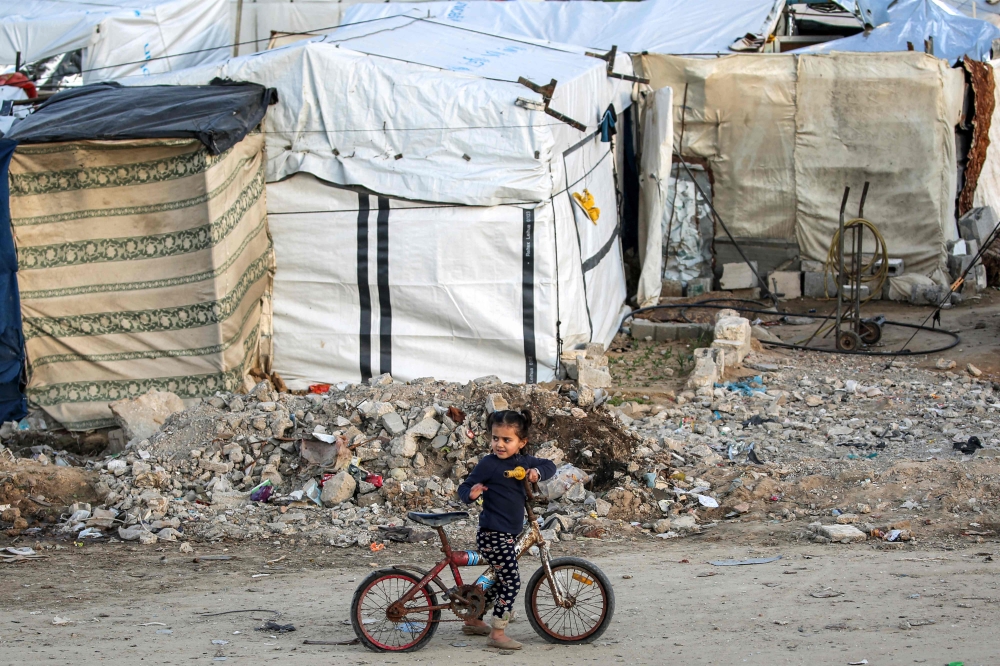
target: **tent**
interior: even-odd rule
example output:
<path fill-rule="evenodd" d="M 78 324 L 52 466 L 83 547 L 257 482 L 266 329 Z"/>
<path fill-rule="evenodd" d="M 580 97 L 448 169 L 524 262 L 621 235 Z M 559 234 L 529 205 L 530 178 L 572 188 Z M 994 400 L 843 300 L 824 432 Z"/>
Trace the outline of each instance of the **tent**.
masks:
<path fill-rule="evenodd" d="M 270 322 L 264 309 L 270 293 L 273 262 L 266 218 L 263 134 L 250 131 L 259 125 L 274 92 L 253 84 L 186 87 L 134 87 L 100 84 L 59 93 L 17 124 L 0 143 L 0 153 L 9 163 L 0 176 L 8 192 L 0 198 L 0 259 L 4 260 L 5 309 L 0 315 L 0 381 L 10 381 L 10 354 L 21 331 L 27 356 L 27 397 L 70 430 L 84 430 L 112 424 L 109 401 L 141 395 L 152 389 L 171 391 L 186 400 L 244 386 L 249 371 L 268 368 Z M 16 245 L 16 266 L 4 253 Z M 12 269 L 17 269 L 14 291 Z"/>
<path fill-rule="evenodd" d="M 982 61 L 989 60 L 994 40 L 1000 38 L 1000 28 L 987 21 L 967 17 L 940 0 L 903 0 L 889 4 L 889 22 L 862 33 L 801 49 L 799 53 L 861 52 L 889 52 L 913 50 L 930 52 L 936 56 L 953 63 L 964 57 Z"/>
<path fill-rule="evenodd" d="M 864 213 L 885 235 L 891 256 L 904 258 L 907 273 L 918 273 L 947 283 L 946 243 L 956 238 L 955 211 L 957 180 L 955 125 L 959 122 L 964 98 L 964 76 L 945 61 L 919 52 L 896 53 L 836 53 L 820 55 L 736 55 L 711 60 L 647 54 L 635 58 L 638 70 L 650 78 L 653 89 L 672 88 L 673 136 L 663 142 L 660 153 L 678 152 L 687 160 L 701 163 L 711 173 L 713 205 L 746 251 L 770 270 L 787 257 L 824 261 L 835 229 L 845 185 L 855 193 L 851 206 L 856 210 L 858 194 L 865 180 L 872 182 Z M 642 156 L 644 167 L 665 162 L 659 154 Z M 716 230 L 716 251 L 722 231 Z"/>
<path fill-rule="evenodd" d="M 180 69 L 202 63 L 219 61 L 230 55 L 234 36 L 227 0 L 97 0 L 78 2 L 55 0 L 14 0 L 0 4 L 0 67 L 33 62 L 83 48 L 82 69 L 85 83 L 129 76 L 143 76 Z"/>
<path fill-rule="evenodd" d="M 609 76 L 608 63 L 576 49 L 481 33 L 439 22 L 403 17 L 343 28 L 324 38 L 159 77 L 165 83 L 198 83 L 218 76 L 276 87 L 281 100 L 265 121 L 268 157 L 268 203 L 277 264 L 274 299 L 274 368 L 293 389 L 319 382 L 365 379 L 386 371 L 403 380 L 427 376 L 459 381 L 494 373 L 507 381 L 544 381 L 555 377 L 561 349 L 592 341 L 608 344 L 618 330 L 625 294 L 611 144 L 612 117 L 630 104 L 631 83 Z M 621 55 L 612 64 L 615 73 L 631 74 L 631 60 Z M 554 80 L 555 90 L 537 91 Z"/>
<path fill-rule="evenodd" d="M 644 51 L 692 55 L 731 54 L 733 44 L 744 50 L 742 43 L 747 34 L 761 38 L 761 42 L 774 30 L 785 4 L 784 0 L 645 0 L 638 2 L 595 2 L 576 0 L 564 2 L 495 2 L 470 0 L 457 2 L 423 2 L 361 3 L 350 6 L 342 18 L 345 24 L 405 14 L 434 18 L 492 34 L 520 35 L 534 39 L 569 44 L 607 51 L 616 45 L 620 51 L 635 53 Z"/>

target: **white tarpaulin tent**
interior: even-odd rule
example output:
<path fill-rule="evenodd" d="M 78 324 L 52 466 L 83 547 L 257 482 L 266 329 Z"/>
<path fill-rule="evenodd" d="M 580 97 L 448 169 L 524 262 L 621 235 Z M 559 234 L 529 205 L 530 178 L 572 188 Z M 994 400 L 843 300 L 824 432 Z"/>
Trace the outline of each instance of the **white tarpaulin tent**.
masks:
<path fill-rule="evenodd" d="M 1000 37 L 1000 28 L 987 21 L 966 17 L 941 0 L 902 0 L 889 5 L 889 21 L 867 32 L 801 49 L 799 53 L 861 52 L 925 51 L 925 40 L 933 40 L 933 55 L 953 63 L 964 56 L 977 60 L 984 61 L 989 59 L 993 41 Z"/>
<path fill-rule="evenodd" d="M 0 4 L 0 67 L 15 65 L 19 51 L 21 63 L 32 62 L 83 48 L 82 68 L 85 83 L 129 76 L 144 76 L 224 60 L 231 52 L 233 36 L 227 0 L 89 0 L 85 2 L 70 2 L 58 0 L 13 0 Z"/>
<path fill-rule="evenodd" d="M 412 14 L 455 22 L 470 28 L 494 34 L 522 35 L 530 38 L 607 50 L 616 45 L 622 51 L 637 53 L 643 51 L 689 55 L 731 53 L 730 46 L 748 34 L 765 37 L 772 32 L 784 6 L 784 0 L 644 0 L 640 2 L 492 2 L 484 1 L 401 3 L 364 3 L 352 5 L 344 14 L 343 21 L 348 23 L 401 14 L 408 11 Z"/>
<path fill-rule="evenodd" d="M 362 379 L 384 371 L 404 380 L 426 375 L 458 381 L 493 373 L 508 381 L 544 381 L 554 376 L 560 350 L 593 340 L 608 344 L 616 332 L 625 295 L 611 145 L 601 141 L 599 126 L 609 105 L 620 111 L 629 104 L 631 84 L 607 76 L 607 63 L 564 47 L 542 46 L 407 17 L 342 29 L 321 39 L 156 78 L 157 83 L 201 83 L 218 76 L 276 87 L 280 101 L 265 118 L 268 158 L 268 206 L 277 266 L 274 299 L 274 368 L 296 389 L 315 382 Z M 557 80 L 550 108 L 586 126 L 584 132 L 543 112 L 543 97 L 517 82 L 520 76 L 540 85 Z M 572 195 L 589 192 L 601 211 L 595 222 Z M 632 73 L 628 57 L 616 60 L 616 72 Z"/>

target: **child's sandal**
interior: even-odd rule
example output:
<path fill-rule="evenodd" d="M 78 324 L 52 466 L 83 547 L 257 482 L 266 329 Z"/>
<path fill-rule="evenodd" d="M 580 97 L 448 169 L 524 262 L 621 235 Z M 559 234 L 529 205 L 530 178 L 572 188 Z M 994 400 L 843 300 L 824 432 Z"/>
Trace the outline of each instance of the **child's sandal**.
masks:
<path fill-rule="evenodd" d="M 491 632 L 491 628 L 487 626 L 462 625 L 462 633 L 471 636 L 488 636 Z"/>

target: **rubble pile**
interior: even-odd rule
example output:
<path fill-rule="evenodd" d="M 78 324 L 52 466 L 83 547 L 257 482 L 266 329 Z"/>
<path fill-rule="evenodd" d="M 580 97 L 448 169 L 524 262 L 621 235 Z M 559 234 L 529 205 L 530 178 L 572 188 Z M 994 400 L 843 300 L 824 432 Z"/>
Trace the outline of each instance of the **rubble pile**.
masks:
<path fill-rule="evenodd" d="M 143 428 L 128 418 L 149 421 L 149 411 L 121 405 L 115 411 L 126 433 L 137 433 L 123 453 L 89 465 L 100 474 L 95 488 L 102 502 L 70 506 L 60 530 L 77 538 L 106 536 L 149 543 L 182 539 L 241 539 L 303 534 L 307 539 L 344 547 L 391 539 L 412 541 L 434 537 L 405 519 L 408 510 L 439 511 L 469 508 L 459 502 L 455 489 L 490 447 L 484 424 L 489 411 L 527 407 L 536 415 L 531 435 L 536 454 L 553 459 L 560 467 L 556 478 L 542 485 L 551 502 L 543 525 L 552 539 L 604 534 L 614 518 L 629 518 L 629 510 L 617 510 L 600 496 L 612 480 L 627 476 L 627 460 L 639 443 L 623 431 L 600 404 L 608 395 L 585 388 L 552 390 L 541 387 L 504 384 L 492 376 L 464 384 L 425 380 L 402 383 L 385 374 L 364 385 L 319 386 L 305 396 L 278 392 L 265 380 L 246 395 L 219 393 L 194 408 L 169 414 L 158 431 L 142 440 Z M 472 519 L 458 525 L 458 538 L 472 538 L 479 507 L 471 506 Z"/>

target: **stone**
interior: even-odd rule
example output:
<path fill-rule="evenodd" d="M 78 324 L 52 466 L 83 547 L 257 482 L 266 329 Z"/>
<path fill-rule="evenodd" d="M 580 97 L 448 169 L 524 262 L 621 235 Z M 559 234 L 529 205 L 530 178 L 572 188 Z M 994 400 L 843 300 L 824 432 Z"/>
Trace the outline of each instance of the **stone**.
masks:
<path fill-rule="evenodd" d="M 816 530 L 818 534 L 829 539 L 834 543 L 851 543 L 862 542 L 866 540 L 866 534 L 852 525 L 846 525 L 836 524 L 834 525 L 818 525 Z"/>
<path fill-rule="evenodd" d="M 858 520 L 858 515 L 851 513 L 842 513 L 835 518 L 836 522 L 841 525 L 848 525 L 856 523 Z"/>
<path fill-rule="evenodd" d="M 551 460 L 557 467 L 563 463 L 565 459 L 565 453 L 552 441 L 541 446 L 535 454 L 536 457 Z"/>
<path fill-rule="evenodd" d="M 595 512 L 598 517 L 606 517 L 610 511 L 612 507 L 611 503 L 605 500 L 598 498 L 595 505 Z"/>
<path fill-rule="evenodd" d="M 722 277 L 720 281 L 720 288 L 724 290 L 749 289 L 759 286 L 755 273 L 757 270 L 757 264 L 755 261 L 748 264 L 744 262 L 728 263 L 723 265 L 723 270 Z"/>
<path fill-rule="evenodd" d="M 711 387 L 722 379 L 725 369 L 725 352 L 718 348 L 699 348 L 694 350 L 693 354 L 695 361 L 695 366 L 686 383 L 687 388 L 695 389 L 705 387 Z"/>
<path fill-rule="evenodd" d="M 802 297 L 802 274 L 797 271 L 774 271 L 767 275 L 767 289 L 773 292 L 778 296 L 779 300 L 790 300 Z"/>
<path fill-rule="evenodd" d="M 407 474 L 405 469 L 400 468 L 396 467 L 391 469 L 389 474 L 391 478 L 401 483 L 407 480 Z"/>
<path fill-rule="evenodd" d="M 118 537 L 124 541 L 135 541 L 139 540 L 140 535 L 144 533 L 145 529 L 141 525 L 137 525 L 130 527 L 118 527 Z"/>
<path fill-rule="evenodd" d="M 761 325 L 753 325 L 751 328 L 751 334 L 753 339 L 757 339 L 761 342 L 782 342 L 780 338 L 773 334 L 765 327 Z"/>
<path fill-rule="evenodd" d="M 384 500 L 378 492 L 370 492 L 370 493 L 359 495 L 357 499 L 357 505 L 360 507 L 368 507 L 381 504 Z"/>
<path fill-rule="evenodd" d="M 433 439 L 437 434 L 440 428 L 440 423 L 431 418 L 425 418 L 409 429 L 408 433 L 416 437 L 421 437 L 425 439 Z"/>
<path fill-rule="evenodd" d="M 504 411 L 509 409 L 508 403 L 502 395 L 498 394 L 488 394 L 485 404 L 485 409 L 488 414 L 490 414 L 496 411 Z"/>
<path fill-rule="evenodd" d="M 750 353 L 752 336 L 750 322 L 745 317 L 720 317 L 715 326 L 715 338 L 711 347 L 722 349 L 725 355 L 725 367 L 736 367 L 742 364 L 743 359 Z"/>
<path fill-rule="evenodd" d="M 590 386 L 579 386 L 577 393 L 577 405 L 582 408 L 591 407 L 595 401 L 595 392 Z"/>
<path fill-rule="evenodd" d="M 417 441 L 416 436 L 409 432 L 403 435 L 395 438 L 392 442 L 390 453 L 394 456 L 400 456 L 410 458 L 414 456 L 417 452 Z"/>
<path fill-rule="evenodd" d="M 572 416 L 578 419 L 582 419 L 587 417 L 587 412 L 577 407 L 573 407 L 570 411 Z"/>
<path fill-rule="evenodd" d="M 823 404 L 823 398 L 818 395 L 810 395 L 805 398 L 805 402 L 807 406 L 812 407 L 817 407 Z"/>
<path fill-rule="evenodd" d="M 589 364 L 582 364 L 578 366 L 578 383 L 582 386 L 586 386 L 592 388 L 609 388 L 612 384 L 612 379 L 609 370 L 606 366 L 596 366 Z"/>
<path fill-rule="evenodd" d="M 330 507 L 335 506 L 352 498 L 357 487 L 357 483 L 353 477 L 344 470 L 338 473 L 324 483 L 321 494 L 321 501 L 325 507 Z"/>
<path fill-rule="evenodd" d="M 697 526 L 697 519 L 693 516 L 688 514 L 684 514 L 675 517 L 670 521 L 672 529 L 679 531 L 687 531 L 695 529 Z"/>
<path fill-rule="evenodd" d="M 936 368 L 942 370 L 949 370 L 955 368 L 957 364 L 954 360 L 942 358 L 940 358 L 936 361 L 935 366 Z"/>
<path fill-rule="evenodd" d="M 169 416 L 185 409 L 183 401 L 174 393 L 157 391 L 155 390 L 133 399 L 124 399 L 112 402 L 108 405 L 116 421 L 130 441 L 146 439 L 157 433 Z"/>
<path fill-rule="evenodd" d="M 185 542 L 180 545 L 179 550 L 180 554 L 189 554 L 194 552 L 193 547 L 189 543 Z"/>
<path fill-rule="evenodd" d="M 398 413 L 394 411 L 382 415 L 382 424 L 391 437 L 395 437 L 406 431 L 406 424 Z"/>
<path fill-rule="evenodd" d="M 990 206 L 973 208 L 958 220 L 959 233 L 962 239 L 969 241 L 974 240 L 981 243 L 987 239 L 998 223 L 998 216 Z"/>
<path fill-rule="evenodd" d="M 218 474 L 226 474 L 233 468 L 233 464 L 229 462 L 216 462 L 203 458 L 199 460 L 199 468 Z"/>
<path fill-rule="evenodd" d="M 983 372 L 973 364 L 969 363 L 966 367 L 966 372 L 970 375 L 974 377 L 981 377 L 983 374 Z"/>
<path fill-rule="evenodd" d="M 653 525 L 652 530 L 654 534 L 662 534 L 671 531 L 671 520 L 663 518 L 656 521 Z"/>

